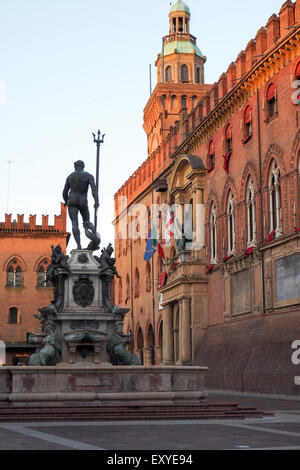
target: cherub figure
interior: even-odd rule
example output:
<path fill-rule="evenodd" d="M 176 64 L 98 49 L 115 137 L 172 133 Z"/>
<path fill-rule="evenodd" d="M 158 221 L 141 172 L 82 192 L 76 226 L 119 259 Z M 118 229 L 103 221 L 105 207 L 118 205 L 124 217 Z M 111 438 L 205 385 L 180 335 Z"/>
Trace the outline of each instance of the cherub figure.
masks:
<path fill-rule="evenodd" d="M 51 245 L 52 252 L 51 259 L 51 263 L 47 273 L 46 280 L 44 281 L 45 283 L 49 281 L 53 282 L 53 278 L 55 273 L 55 269 L 60 268 L 67 270 L 69 273 L 69 267 L 67 263 L 68 257 L 63 254 L 62 249 L 60 245 L 54 247 L 54 245 Z"/>

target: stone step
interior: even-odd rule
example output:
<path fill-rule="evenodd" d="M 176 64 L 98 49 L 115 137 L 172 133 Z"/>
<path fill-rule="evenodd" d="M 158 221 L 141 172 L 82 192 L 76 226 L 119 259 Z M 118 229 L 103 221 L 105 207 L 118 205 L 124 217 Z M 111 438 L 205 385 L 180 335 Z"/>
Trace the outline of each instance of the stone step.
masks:
<path fill-rule="evenodd" d="M 146 405 L 119 405 L 112 405 L 97 406 L 88 404 L 84 406 L 61 405 L 33 406 L 30 407 L 9 405 L 0 407 L 0 421 L 55 421 L 72 420 L 70 421 L 83 420 L 117 420 L 170 419 L 230 419 L 261 418 L 265 416 L 273 416 L 272 412 L 264 412 L 251 407 L 242 408 L 235 404 L 212 404 L 206 404 L 181 406 L 159 405 L 152 406 Z"/>

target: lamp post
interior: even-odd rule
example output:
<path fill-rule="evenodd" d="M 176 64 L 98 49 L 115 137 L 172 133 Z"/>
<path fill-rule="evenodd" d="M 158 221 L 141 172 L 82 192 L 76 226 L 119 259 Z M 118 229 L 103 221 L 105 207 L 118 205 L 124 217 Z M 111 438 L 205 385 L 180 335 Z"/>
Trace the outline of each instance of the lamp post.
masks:
<path fill-rule="evenodd" d="M 104 141 L 105 134 L 101 134 L 100 130 L 98 130 L 97 136 L 96 138 L 96 134 L 92 133 L 94 140 L 94 144 L 95 142 L 97 147 L 96 166 L 96 187 L 98 198 L 99 196 L 99 172 L 100 152 L 100 146 Z M 96 232 L 97 226 L 97 208 L 95 208 L 94 220 L 94 224 L 95 230 Z"/>

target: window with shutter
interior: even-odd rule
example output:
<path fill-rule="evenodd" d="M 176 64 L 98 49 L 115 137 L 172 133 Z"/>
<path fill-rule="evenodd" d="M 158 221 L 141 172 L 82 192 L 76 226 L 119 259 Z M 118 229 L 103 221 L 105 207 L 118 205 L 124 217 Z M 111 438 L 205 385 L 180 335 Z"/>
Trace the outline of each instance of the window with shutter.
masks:
<path fill-rule="evenodd" d="M 268 87 L 266 96 L 267 106 L 267 110 L 266 108 L 267 114 L 267 121 L 274 117 L 277 113 L 277 94 L 276 85 L 273 83 Z"/>

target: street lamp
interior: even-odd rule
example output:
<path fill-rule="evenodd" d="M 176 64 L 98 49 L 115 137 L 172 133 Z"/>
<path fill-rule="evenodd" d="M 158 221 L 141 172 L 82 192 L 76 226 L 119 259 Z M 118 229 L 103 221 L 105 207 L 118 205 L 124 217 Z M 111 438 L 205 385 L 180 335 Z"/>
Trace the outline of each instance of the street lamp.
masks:
<path fill-rule="evenodd" d="M 96 166 L 96 188 L 98 197 L 99 199 L 99 171 L 100 151 L 100 146 L 104 141 L 105 134 L 101 134 L 100 130 L 98 130 L 97 136 L 96 138 L 96 134 L 92 133 L 94 140 L 94 144 L 95 142 L 97 147 Z M 96 233 L 97 225 L 97 208 L 95 208 L 94 223 L 95 231 Z"/>

